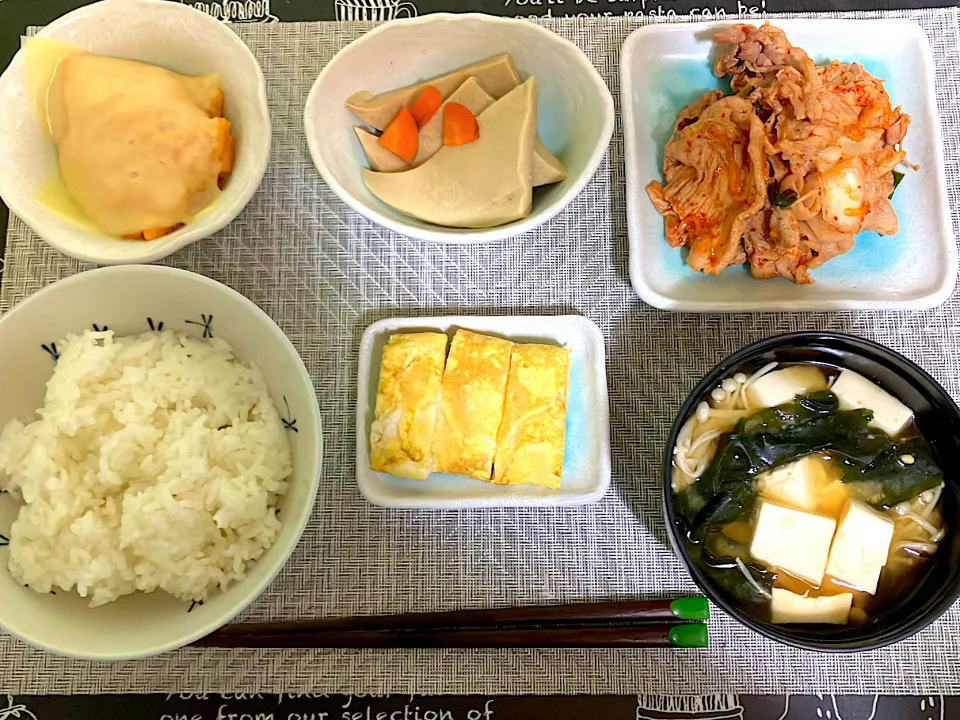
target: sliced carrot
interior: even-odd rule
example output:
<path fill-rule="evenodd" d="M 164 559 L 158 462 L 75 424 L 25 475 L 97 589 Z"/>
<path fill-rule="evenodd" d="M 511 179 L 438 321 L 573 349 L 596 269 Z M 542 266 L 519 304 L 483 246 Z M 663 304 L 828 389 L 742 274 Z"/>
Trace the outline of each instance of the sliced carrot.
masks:
<path fill-rule="evenodd" d="M 438 89 L 431 85 L 423 90 L 412 105 L 411 110 L 419 128 L 423 128 L 441 106 L 443 101 L 443 97 Z"/>
<path fill-rule="evenodd" d="M 157 239 L 175 231 L 184 225 L 181 223 L 176 225 L 164 228 L 150 228 L 139 233 L 123 235 L 122 238 L 129 240 L 144 240 L 148 241 Z"/>
<path fill-rule="evenodd" d="M 393 153 L 408 163 L 414 161 L 418 150 L 419 132 L 416 120 L 410 110 L 403 107 L 398 114 L 384 130 L 378 141 L 381 146 Z"/>
<path fill-rule="evenodd" d="M 235 145 L 233 137 L 230 135 L 224 154 L 221 158 L 221 169 L 218 175 L 218 187 L 221 191 L 225 188 L 230 175 L 233 169 L 235 156 Z M 229 163 L 229 169 L 224 171 L 223 167 Z"/>
<path fill-rule="evenodd" d="M 230 173 L 233 169 L 235 160 L 235 148 L 234 139 L 231 132 L 232 126 L 230 122 L 224 118 L 216 118 L 217 128 L 217 134 L 214 154 L 219 160 L 221 175 Z"/>
<path fill-rule="evenodd" d="M 461 146 L 476 141 L 479 137 L 479 127 L 475 117 L 468 108 L 461 104 L 453 102 L 449 102 L 445 105 L 443 123 L 443 143 L 447 146 Z"/>
<path fill-rule="evenodd" d="M 148 241 L 157 239 L 170 233 L 182 227 L 182 223 L 177 225 L 165 228 L 155 228 L 144 230 L 142 234 L 143 235 L 143 239 Z"/>
<path fill-rule="evenodd" d="M 223 117 L 225 99 L 222 90 L 218 89 L 216 93 L 212 98 L 210 106 L 207 111 L 211 117 Z"/>

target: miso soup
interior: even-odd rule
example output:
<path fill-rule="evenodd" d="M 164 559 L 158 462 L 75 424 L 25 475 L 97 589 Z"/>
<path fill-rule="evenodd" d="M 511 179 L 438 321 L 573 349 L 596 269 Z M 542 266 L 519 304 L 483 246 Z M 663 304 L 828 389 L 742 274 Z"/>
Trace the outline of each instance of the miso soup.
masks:
<path fill-rule="evenodd" d="M 769 622 L 838 625 L 861 623 L 894 605 L 913 588 L 946 533 L 939 505 L 944 478 L 908 407 L 869 380 L 848 369 L 816 364 L 779 365 L 771 362 L 749 377 L 741 373 L 723 380 L 697 408 L 680 431 L 674 450 L 672 484 L 675 516 L 691 559 L 734 601 L 755 618 Z"/>

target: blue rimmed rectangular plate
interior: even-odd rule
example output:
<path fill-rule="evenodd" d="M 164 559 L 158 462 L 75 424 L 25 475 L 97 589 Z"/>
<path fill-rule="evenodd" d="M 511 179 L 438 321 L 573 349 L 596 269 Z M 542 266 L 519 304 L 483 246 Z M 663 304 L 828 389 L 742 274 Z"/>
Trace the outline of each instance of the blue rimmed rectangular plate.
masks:
<path fill-rule="evenodd" d="M 577 316 L 452 316 L 448 317 L 388 319 L 374 323 L 363 333 L 359 353 L 357 412 L 357 481 L 360 492 L 370 502 L 384 507 L 406 508 L 459 509 L 477 507 L 578 505 L 598 501 L 609 487 L 611 475 L 609 424 L 609 404 L 606 380 L 604 340 L 599 328 L 588 319 Z M 571 350 L 564 460 L 560 489 L 556 491 L 531 485 L 498 485 L 453 475 L 433 474 L 427 481 L 407 480 L 371 470 L 369 456 L 369 432 L 374 416 L 382 350 L 390 335 L 401 332 L 440 331 L 452 336 L 459 327 L 520 342 L 535 342 L 562 346 Z"/>
<path fill-rule="evenodd" d="M 641 27 L 627 38 L 621 54 L 621 101 L 624 130 L 631 279 L 636 292 L 649 304 L 666 310 L 716 312 L 801 311 L 855 309 L 921 309 L 944 303 L 953 290 L 957 268 L 957 253 L 947 198 L 940 123 L 936 105 L 933 58 L 927 38 L 920 26 L 902 19 L 864 20 L 772 20 L 785 32 L 793 45 L 803 48 L 818 64 L 834 59 L 862 64 L 867 71 L 884 80 L 892 102 L 911 116 L 911 125 L 904 144 L 909 160 L 920 165 L 919 172 L 908 172 L 893 198 L 899 221 L 899 234 L 887 237 L 861 232 L 854 249 L 811 272 L 815 285 L 798 286 L 785 279 L 755 280 L 745 268 L 730 267 L 717 277 L 695 273 L 685 264 L 681 249 L 670 248 L 665 241 L 662 221 L 643 189 L 652 179 L 662 180 L 662 154 L 678 111 L 707 91 L 724 87 L 712 74 L 713 35 L 727 23 L 660 24 Z"/>

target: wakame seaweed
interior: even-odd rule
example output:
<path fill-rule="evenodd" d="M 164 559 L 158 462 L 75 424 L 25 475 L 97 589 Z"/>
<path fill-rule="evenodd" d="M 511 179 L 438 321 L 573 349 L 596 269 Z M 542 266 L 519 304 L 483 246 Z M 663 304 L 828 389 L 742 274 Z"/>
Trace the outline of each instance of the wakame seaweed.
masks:
<path fill-rule="evenodd" d="M 928 445 L 922 438 L 916 437 L 900 443 L 894 443 L 879 453 L 871 465 L 861 468 L 853 468 L 844 475 L 843 481 L 853 483 L 869 483 L 868 494 L 872 503 L 884 507 L 889 507 L 910 499 L 924 491 L 938 486 L 942 481 L 942 472 L 933 459 Z"/>
<path fill-rule="evenodd" d="M 755 561 L 743 561 L 743 571 L 737 566 L 736 558 L 728 556 L 717 556 L 701 545 L 699 558 L 701 567 L 710 578 L 734 597 L 742 601 L 763 604 L 768 601 L 775 577 L 774 572 Z M 744 574 L 744 570 L 749 573 L 754 582 L 750 582 Z"/>
<path fill-rule="evenodd" d="M 843 482 L 865 483 L 872 504 L 886 508 L 940 484 L 943 475 L 933 459 L 928 445 L 920 437 L 898 442 L 869 425 L 874 416 L 871 410 L 840 410 L 838 397 L 828 390 L 798 397 L 792 402 L 759 411 L 740 420 L 733 432 L 723 439 L 711 464 L 697 481 L 676 496 L 677 513 L 689 539 L 698 543 L 708 531 L 742 518 L 752 510 L 757 494 L 756 476 L 765 471 L 794 461 L 810 453 L 827 451 L 846 465 Z"/>

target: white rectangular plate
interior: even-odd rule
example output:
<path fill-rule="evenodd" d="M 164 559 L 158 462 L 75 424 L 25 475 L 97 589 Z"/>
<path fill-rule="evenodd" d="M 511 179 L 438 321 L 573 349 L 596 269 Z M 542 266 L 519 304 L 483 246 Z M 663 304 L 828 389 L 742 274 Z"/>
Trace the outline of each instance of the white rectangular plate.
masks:
<path fill-rule="evenodd" d="M 610 482 L 609 404 L 606 381 L 604 340 L 595 323 L 578 316 L 556 316 L 452 317 L 389 319 L 374 323 L 364 331 L 359 350 L 356 465 L 358 489 L 367 500 L 376 505 L 399 508 L 459 509 L 477 507 L 578 505 L 597 501 L 605 494 Z M 531 485 L 502 486 L 447 474 L 433 474 L 426 482 L 399 478 L 370 469 L 369 450 L 369 432 L 374 416 L 382 350 L 389 336 L 398 332 L 439 331 L 452 336 L 459 327 L 520 342 L 531 342 L 560 345 L 571 350 L 571 360 L 567 409 L 565 454 L 560 489 L 556 491 Z"/>
<path fill-rule="evenodd" d="M 621 54 L 621 99 L 624 129 L 631 280 L 636 291 L 648 304 L 667 310 L 723 312 L 800 311 L 848 309 L 917 309 L 937 306 L 949 297 L 955 283 L 957 256 L 947 200 L 941 133 L 934 86 L 934 66 L 929 43 L 922 29 L 910 21 L 898 19 L 869 20 L 800 19 L 772 21 L 785 31 L 791 43 L 804 49 L 819 65 L 832 59 L 858 63 L 884 81 L 892 102 L 911 116 L 911 125 L 904 144 L 909 160 L 920 165 L 920 172 L 908 172 L 893 198 L 900 228 L 898 235 L 884 238 L 872 233 L 860 233 L 854 249 L 811 272 L 815 285 L 798 286 L 786 279 L 754 280 L 745 268 L 730 267 L 717 277 L 694 273 L 685 263 L 681 251 L 666 245 L 662 222 L 643 189 L 652 179 L 662 180 L 662 153 L 678 111 L 710 89 L 730 90 L 712 75 L 713 35 L 727 23 L 659 24 L 642 27 L 628 37 Z"/>

